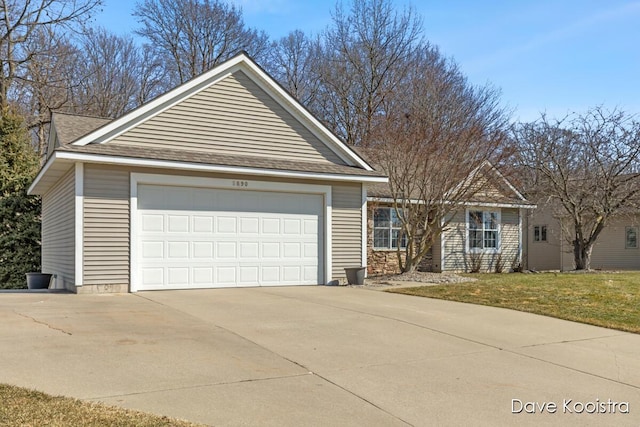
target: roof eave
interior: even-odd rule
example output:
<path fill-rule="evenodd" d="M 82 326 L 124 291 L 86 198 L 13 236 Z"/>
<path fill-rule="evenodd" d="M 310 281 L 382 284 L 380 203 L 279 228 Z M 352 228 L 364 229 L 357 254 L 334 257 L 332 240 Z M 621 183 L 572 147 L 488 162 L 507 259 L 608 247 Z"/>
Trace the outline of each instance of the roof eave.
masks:
<path fill-rule="evenodd" d="M 265 176 L 285 178 L 293 178 L 336 181 L 373 183 L 388 183 L 388 178 L 384 176 L 312 172 L 306 171 L 271 169 L 265 169 L 243 166 L 231 166 L 190 162 L 171 160 L 144 159 L 132 157 L 60 151 L 54 153 L 55 159 L 76 162 L 119 165 L 168 169 L 237 174 L 256 176 Z M 36 179 L 41 179 L 41 174 L 46 173 L 46 165 Z"/>
<path fill-rule="evenodd" d="M 533 209 L 537 208 L 537 205 L 533 204 L 521 203 L 497 202 L 467 201 L 469 202 L 456 202 L 454 203 L 463 206 L 484 206 L 489 207 L 510 208 Z M 373 202 L 386 203 L 392 203 L 396 202 L 396 199 L 388 197 L 380 197 L 370 196 L 372 197 L 367 197 L 367 201 Z M 410 199 L 407 201 L 411 204 L 425 204 L 424 200 L 414 199 Z M 445 202 L 443 203 L 453 204 L 454 202 Z"/>

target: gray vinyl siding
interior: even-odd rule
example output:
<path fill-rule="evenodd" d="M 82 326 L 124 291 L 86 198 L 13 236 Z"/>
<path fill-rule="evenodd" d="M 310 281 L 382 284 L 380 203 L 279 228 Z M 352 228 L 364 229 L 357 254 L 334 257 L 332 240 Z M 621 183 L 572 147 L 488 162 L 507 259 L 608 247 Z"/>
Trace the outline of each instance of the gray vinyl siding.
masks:
<path fill-rule="evenodd" d="M 303 161 L 345 164 L 340 158 L 268 94 L 242 72 L 238 71 L 230 76 L 220 81 L 117 137 L 110 143 L 137 146 L 237 155 L 278 158 Z"/>
<path fill-rule="evenodd" d="M 163 173 L 167 174 L 167 170 L 90 165 L 85 165 L 84 208 L 84 283 L 88 285 L 129 284 L 130 231 L 129 224 L 130 173 Z M 332 185 L 332 277 L 327 279 L 337 280 L 345 277 L 344 268 L 362 265 L 361 184 L 340 184 L 312 181 L 291 181 L 289 182 Z M 214 176 L 193 172 L 180 171 L 172 174 L 186 176 Z M 264 177 L 259 180 L 276 181 L 276 179 Z M 231 179 L 244 178 L 237 176 L 227 176 Z"/>
<path fill-rule="evenodd" d="M 518 263 L 519 259 L 518 257 L 520 245 L 519 236 L 519 209 L 505 209 L 503 208 L 501 212 L 501 249 L 502 259 L 506 272 L 514 265 Z"/>
<path fill-rule="evenodd" d="M 549 270 L 573 270 L 575 266 L 572 247 L 566 234 L 566 230 L 570 228 L 568 223 L 563 227 L 559 218 L 552 205 L 544 202 L 539 202 L 536 209 L 531 210 L 525 215 L 526 219 L 527 249 L 526 250 L 527 256 L 526 260 L 527 268 L 540 271 Z M 547 226 L 547 242 L 538 242 L 534 241 L 534 230 L 535 226 Z M 604 251 L 604 256 L 615 256 L 616 249 L 605 243 L 600 251 Z M 622 252 L 626 254 L 624 250 L 624 239 L 621 237 Z M 611 249 L 615 252 L 608 253 Z M 623 260 L 627 255 L 622 255 Z M 624 265 L 626 261 L 621 264 Z"/>
<path fill-rule="evenodd" d="M 129 172 L 125 169 L 94 165 L 85 165 L 84 179 L 84 285 L 129 285 Z"/>
<path fill-rule="evenodd" d="M 42 198 L 42 272 L 56 274 L 58 286 L 63 286 L 69 289 L 73 289 L 75 281 L 75 169 L 71 168 Z"/>
<path fill-rule="evenodd" d="M 465 210 L 459 212 L 455 212 L 447 227 L 442 233 L 441 239 L 444 239 L 444 251 L 442 271 L 468 271 L 468 261 L 465 252 Z"/>
<path fill-rule="evenodd" d="M 494 271 L 498 259 L 504 266 L 504 271 L 508 271 L 517 259 L 520 245 L 519 238 L 519 209 L 498 209 L 501 213 L 500 236 L 500 249 L 498 253 L 486 252 L 482 255 L 482 271 Z M 450 271 L 469 271 L 471 264 L 470 254 L 466 252 L 466 211 L 462 210 L 453 214 L 453 218 L 448 227 L 443 233 L 444 245 L 444 261 L 443 270 Z M 496 210 L 496 208 L 488 208 L 478 207 L 477 210 Z"/>
<path fill-rule="evenodd" d="M 340 279 L 345 277 L 344 267 L 356 267 L 362 265 L 362 187 L 359 183 L 350 185 L 332 185 L 332 267 L 333 279 Z"/>
<path fill-rule="evenodd" d="M 626 248 L 626 227 L 636 227 L 640 232 L 640 218 L 634 215 L 615 219 L 608 224 L 597 239 L 592 252 L 591 268 L 609 270 L 615 269 L 626 270 L 636 270 L 640 269 L 640 248 Z"/>

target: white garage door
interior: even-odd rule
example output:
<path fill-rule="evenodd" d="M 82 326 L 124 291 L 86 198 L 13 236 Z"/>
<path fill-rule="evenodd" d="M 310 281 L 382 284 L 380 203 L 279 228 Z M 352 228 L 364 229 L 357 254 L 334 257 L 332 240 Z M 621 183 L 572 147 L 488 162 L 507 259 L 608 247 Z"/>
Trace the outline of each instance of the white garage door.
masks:
<path fill-rule="evenodd" d="M 323 199 L 322 195 L 148 185 L 138 186 L 138 201 L 136 234 L 137 256 L 137 290 L 249 286 L 318 284 L 323 282 L 322 272 L 323 260 Z"/>

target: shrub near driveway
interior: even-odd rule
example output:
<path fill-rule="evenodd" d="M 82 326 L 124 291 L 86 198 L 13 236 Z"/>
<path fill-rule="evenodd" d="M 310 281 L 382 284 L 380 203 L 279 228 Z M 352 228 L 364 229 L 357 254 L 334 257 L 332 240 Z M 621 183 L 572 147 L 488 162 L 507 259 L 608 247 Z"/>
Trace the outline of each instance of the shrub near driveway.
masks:
<path fill-rule="evenodd" d="M 473 282 L 388 290 L 390 292 L 499 307 L 512 309 L 631 332 L 640 333 L 640 272 L 595 273 L 591 273 L 491 274 L 481 274 L 465 275 L 479 280 Z"/>

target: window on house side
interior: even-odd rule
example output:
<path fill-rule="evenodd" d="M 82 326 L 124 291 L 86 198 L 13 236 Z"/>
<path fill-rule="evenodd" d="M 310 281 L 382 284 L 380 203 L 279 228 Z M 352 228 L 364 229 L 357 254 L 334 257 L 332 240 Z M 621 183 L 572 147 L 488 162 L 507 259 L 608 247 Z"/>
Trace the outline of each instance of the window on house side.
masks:
<path fill-rule="evenodd" d="M 397 249 L 399 240 L 401 240 L 400 244 L 400 248 L 406 248 L 406 236 L 402 235 L 402 224 L 396 212 L 395 208 L 391 207 L 386 207 L 384 208 L 378 208 L 374 210 L 374 226 L 373 230 L 374 236 L 374 249 Z"/>
<path fill-rule="evenodd" d="M 546 242 L 547 240 L 547 228 L 546 224 L 541 226 L 534 226 L 534 241 L 537 242 Z"/>
<path fill-rule="evenodd" d="M 638 231 L 637 227 L 626 227 L 625 234 L 625 248 L 630 249 L 634 249 L 638 248 L 638 239 L 637 237 Z"/>
<path fill-rule="evenodd" d="M 484 211 L 468 211 L 468 245 L 470 250 L 483 250 L 487 249 L 494 250 L 499 250 L 499 216 L 498 212 Z"/>

